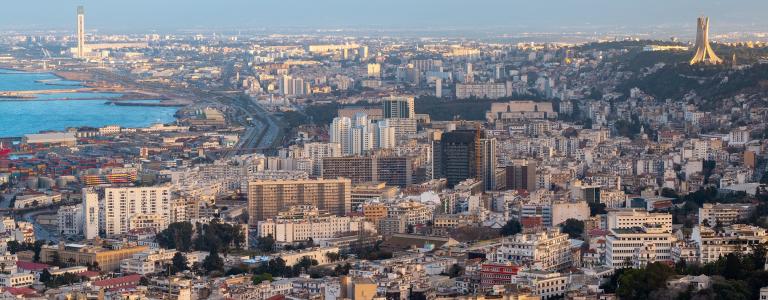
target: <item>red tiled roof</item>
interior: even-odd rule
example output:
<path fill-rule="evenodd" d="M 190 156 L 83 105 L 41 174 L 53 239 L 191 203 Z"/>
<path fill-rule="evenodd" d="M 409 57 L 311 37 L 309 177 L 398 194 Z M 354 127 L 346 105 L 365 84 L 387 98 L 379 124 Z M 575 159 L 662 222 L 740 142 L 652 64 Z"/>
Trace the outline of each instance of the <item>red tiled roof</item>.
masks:
<path fill-rule="evenodd" d="M 96 271 L 86 271 L 81 273 L 78 275 L 85 277 L 92 278 L 100 276 L 100 273 Z"/>
<path fill-rule="evenodd" d="M 51 267 L 50 265 L 45 264 L 26 261 L 16 261 L 16 264 L 19 269 L 27 270 L 32 271 L 42 271 Z"/>
<path fill-rule="evenodd" d="M 140 280 L 142 276 L 137 274 L 135 275 L 131 275 L 120 277 L 101 280 L 93 282 L 93 286 L 103 287 L 126 286 L 133 284 L 137 284 Z"/>
<path fill-rule="evenodd" d="M 11 287 L 6 287 L 8 288 L 3 288 L 3 291 L 7 291 L 13 295 L 25 295 L 34 294 L 36 291 L 34 289 L 25 287 L 17 287 L 19 288 Z"/>

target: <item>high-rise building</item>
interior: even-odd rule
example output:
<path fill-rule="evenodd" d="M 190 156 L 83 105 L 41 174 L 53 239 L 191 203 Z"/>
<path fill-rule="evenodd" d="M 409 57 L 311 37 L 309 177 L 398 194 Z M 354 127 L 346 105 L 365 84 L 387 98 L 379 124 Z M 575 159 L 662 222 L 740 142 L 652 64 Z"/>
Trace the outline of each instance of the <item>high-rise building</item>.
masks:
<path fill-rule="evenodd" d="M 380 78 L 381 76 L 381 65 L 377 63 L 371 63 L 367 65 L 367 74 L 369 78 Z"/>
<path fill-rule="evenodd" d="M 416 134 L 417 130 L 417 119 L 413 118 L 389 118 L 378 122 L 378 126 L 383 126 L 393 128 L 396 139 L 401 139 L 405 138 L 410 135 Z"/>
<path fill-rule="evenodd" d="M 375 144 L 375 137 L 374 133 L 370 130 L 369 126 L 356 126 L 351 129 L 350 134 L 351 154 L 357 155 L 361 155 L 367 153 L 373 149 Z"/>
<path fill-rule="evenodd" d="M 99 196 L 97 192 L 91 189 L 82 189 L 82 204 L 81 208 L 83 209 L 82 215 L 83 227 L 82 231 L 85 238 L 89 240 L 98 237 L 99 231 Z"/>
<path fill-rule="evenodd" d="M 291 76 L 285 75 L 280 78 L 279 83 L 278 81 L 280 94 L 286 96 L 302 96 L 310 94 L 310 87 L 309 83 L 300 78 L 294 78 Z"/>
<path fill-rule="evenodd" d="M 376 137 L 375 139 L 377 144 L 376 146 L 380 149 L 385 149 L 394 148 L 396 145 L 396 130 L 394 127 L 390 126 L 390 122 L 380 121 L 376 123 Z"/>
<path fill-rule="evenodd" d="M 414 97 L 404 97 L 392 96 L 382 100 L 383 106 L 384 118 L 415 118 Z"/>
<path fill-rule="evenodd" d="M 370 123 L 366 114 L 362 112 L 357 112 L 352 119 L 345 117 L 335 117 L 330 126 L 330 142 L 341 145 L 342 155 L 363 155 L 375 149 L 384 148 L 391 148 L 395 146 L 398 133 L 407 134 L 414 134 L 416 128 L 415 119 L 388 119 L 379 121 L 375 123 Z M 410 123 L 401 124 L 398 120 L 412 120 L 412 126 L 408 126 Z M 407 133 L 399 132 L 401 131 L 407 131 Z"/>
<path fill-rule="evenodd" d="M 533 161 L 518 161 L 520 162 L 515 162 L 511 165 L 505 167 L 506 171 L 506 188 L 510 190 L 525 190 L 529 192 L 532 192 L 536 190 L 536 163 Z"/>
<path fill-rule="evenodd" d="M 691 65 L 700 63 L 711 64 L 719 64 L 723 62 L 714 52 L 709 42 L 709 18 L 701 16 L 697 20 L 697 32 L 694 55 L 690 62 Z"/>
<path fill-rule="evenodd" d="M 85 50 L 85 32 L 84 23 L 85 15 L 83 6 L 78 6 L 77 11 L 77 26 L 76 30 L 77 38 L 77 52 L 76 54 L 78 58 L 83 58 Z"/>
<path fill-rule="evenodd" d="M 352 126 L 352 122 L 350 118 L 346 117 L 338 117 L 334 118 L 330 127 L 330 143 L 337 143 L 341 145 L 342 154 L 347 155 L 352 153 L 352 147 L 350 137 Z"/>
<path fill-rule="evenodd" d="M 345 215 L 350 211 L 351 203 L 351 180 L 344 178 L 334 179 L 267 180 L 250 181 L 248 185 L 248 210 L 250 218 L 249 224 L 254 227 L 260 221 L 275 217 L 280 212 L 297 205 L 312 205 L 322 211 L 338 215 Z"/>
<path fill-rule="evenodd" d="M 312 176 L 320 176 L 322 168 L 322 159 L 326 157 L 337 157 L 342 155 L 341 145 L 338 143 L 304 143 L 302 156 L 308 158 L 312 161 Z"/>
<path fill-rule="evenodd" d="M 105 232 L 108 237 L 113 237 L 127 232 L 132 229 L 149 228 L 153 228 L 158 232 L 166 228 L 170 222 L 170 208 L 171 198 L 170 187 L 166 186 L 158 187 L 131 187 L 109 188 L 104 189 L 104 201 Z"/>
<path fill-rule="evenodd" d="M 439 141 L 436 141 L 434 147 L 433 164 L 434 168 L 433 173 L 435 178 L 446 178 L 448 187 L 451 187 L 464 180 L 471 178 L 479 178 L 482 173 L 482 155 L 480 139 L 481 135 L 479 130 L 475 129 L 468 130 L 463 129 L 444 133 Z"/>
<path fill-rule="evenodd" d="M 435 81 L 435 97 L 440 98 L 442 98 L 442 78 L 436 78 Z"/>
<path fill-rule="evenodd" d="M 323 163 L 322 174 L 324 178 L 335 178 L 340 177 L 349 178 L 353 184 L 358 184 L 370 182 L 385 182 L 390 185 L 405 187 L 413 183 L 414 172 L 412 166 L 412 159 L 407 156 L 383 155 L 371 155 L 369 156 L 331 157 L 323 158 Z"/>
<path fill-rule="evenodd" d="M 368 58 L 368 46 L 363 46 L 365 45 L 358 47 L 358 55 L 360 59 L 360 60 L 364 60 Z"/>
<path fill-rule="evenodd" d="M 496 190 L 497 185 L 496 178 L 497 161 L 496 148 L 496 138 L 490 138 L 488 139 L 481 139 L 482 148 L 481 146 L 482 155 L 482 173 L 481 177 L 486 190 L 489 191 Z"/>
<path fill-rule="evenodd" d="M 465 83 L 473 83 L 474 81 L 474 74 L 473 67 L 472 63 L 468 62 L 466 65 L 466 72 Z"/>

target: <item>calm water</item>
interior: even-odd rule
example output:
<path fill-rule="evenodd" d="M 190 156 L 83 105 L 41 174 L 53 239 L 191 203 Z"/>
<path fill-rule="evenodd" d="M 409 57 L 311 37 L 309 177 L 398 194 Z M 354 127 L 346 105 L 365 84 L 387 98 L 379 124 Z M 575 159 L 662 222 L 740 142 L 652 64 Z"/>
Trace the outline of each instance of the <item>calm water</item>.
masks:
<path fill-rule="evenodd" d="M 155 123 L 165 123 L 172 122 L 177 108 L 169 107 L 146 107 L 105 105 L 108 99 L 122 96 L 117 93 L 59 93 L 55 94 L 40 94 L 36 98 L 46 101 L 14 100 L 0 100 L 0 137 L 20 136 L 30 133 L 36 133 L 43 130 L 63 130 L 69 127 L 117 125 L 125 127 L 145 127 Z M 49 73 L 29 73 L 0 69 L 0 91 L 23 90 L 65 89 L 79 86 L 79 82 L 64 81 Z M 46 100 L 44 99 L 93 98 L 98 100 Z M 49 85 L 37 80 L 44 80 L 58 85 Z M 159 100 L 146 100 L 150 102 L 159 102 Z M 62 86 L 57 84 L 63 84 L 68 86 Z"/>

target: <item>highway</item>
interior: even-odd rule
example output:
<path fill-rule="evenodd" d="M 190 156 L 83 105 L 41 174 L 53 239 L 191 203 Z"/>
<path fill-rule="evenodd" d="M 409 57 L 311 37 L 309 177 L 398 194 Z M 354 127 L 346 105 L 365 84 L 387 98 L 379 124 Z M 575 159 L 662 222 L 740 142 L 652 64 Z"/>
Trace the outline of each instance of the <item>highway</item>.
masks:
<path fill-rule="evenodd" d="M 222 91 L 208 90 L 192 87 L 182 90 L 160 84 L 137 83 L 135 78 L 129 75 L 122 75 L 103 69 L 87 69 L 97 81 L 102 81 L 118 83 L 125 89 L 136 89 L 170 97 L 192 98 L 196 104 L 218 104 L 228 106 L 236 112 L 229 115 L 230 124 L 244 126 L 245 130 L 241 136 L 236 146 L 223 152 L 222 157 L 228 157 L 236 155 L 266 150 L 272 147 L 278 137 L 280 129 L 272 115 L 267 112 L 248 96 L 239 91 Z"/>

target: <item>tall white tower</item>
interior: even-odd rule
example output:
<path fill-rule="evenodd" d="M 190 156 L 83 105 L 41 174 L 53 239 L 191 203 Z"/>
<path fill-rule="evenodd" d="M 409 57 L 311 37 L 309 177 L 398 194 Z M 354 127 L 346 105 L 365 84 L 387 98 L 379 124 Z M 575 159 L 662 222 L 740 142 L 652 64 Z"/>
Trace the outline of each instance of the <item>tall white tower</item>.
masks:
<path fill-rule="evenodd" d="M 77 37 L 77 52 L 76 54 L 78 58 L 84 57 L 85 39 L 85 34 L 84 21 L 85 15 L 83 6 L 78 6 L 77 11 L 77 27 L 76 31 Z"/>
<path fill-rule="evenodd" d="M 97 192 L 87 188 L 82 190 L 82 204 L 83 213 L 82 211 L 83 231 L 85 238 L 89 240 L 98 237 L 99 231 L 99 197 Z"/>
<path fill-rule="evenodd" d="M 336 143 L 341 145 L 342 154 L 347 155 L 352 153 L 352 149 L 350 141 L 350 133 L 352 126 L 352 122 L 350 118 L 346 117 L 338 117 L 334 118 L 330 127 L 330 139 L 331 143 Z"/>

